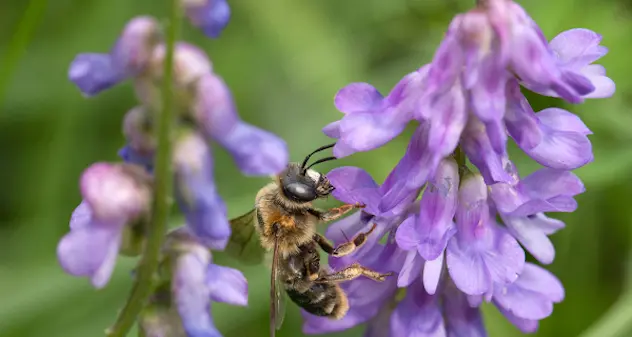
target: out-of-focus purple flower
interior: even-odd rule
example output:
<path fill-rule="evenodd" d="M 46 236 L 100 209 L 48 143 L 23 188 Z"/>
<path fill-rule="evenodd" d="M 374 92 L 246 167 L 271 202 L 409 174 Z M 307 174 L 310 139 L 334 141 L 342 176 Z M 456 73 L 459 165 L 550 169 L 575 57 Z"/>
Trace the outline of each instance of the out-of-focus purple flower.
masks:
<path fill-rule="evenodd" d="M 276 174 L 285 168 L 289 159 L 286 143 L 276 135 L 240 120 L 237 114 L 232 96 L 229 89 L 221 78 L 213 73 L 201 77 L 197 85 L 197 93 L 193 108 L 194 117 L 197 121 L 205 137 L 215 140 L 228 150 L 234 159 L 242 173 L 255 176 Z"/>
<path fill-rule="evenodd" d="M 444 317 L 446 317 L 446 323 L 447 337 L 486 337 L 487 335 L 480 310 L 477 306 L 472 306 L 467 299 L 467 295 L 459 290 L 451 280 L 447 280 L 442 284 L 444 285 L 442 298 L 443 302 Z"/>
<path fill-rule="evenodd" d="M 231 229 L 227 217 L 225 204 L 219 195 L 216 188 L 213 175 L 213 160 L 210 148 L 199 134 L 193 132 L 180 136 L 174 148 L 175 186 L 177 199 L 181 209 L 185 215 L 188 228 L 203 242 L 213 249 L 224 249 L 231 234 Z"/>
<path fill-rule="evenodd" d="M 67 273 L 77 276 L 89 277 L 94 287 L 101 288 L 107 284 L 112 273 L 121 243 L 121 237 L 126 225 L 132 224 L 136 220 L 148 212 L 151 200 L 151 183 L 150 178 L 142 168 L 124 164 L 97 163 L 85 170 L 81 179 L 81 190 L 84 200 L 74 211 L 70 221 L 70 233 L 66 234 L 60 241 L 57 248 L 57 253 L 60 264 Z"/>
<path fill-rule="evenodd" d="M 226 0 L 182 0 L 186 14 L 192 24 L 202 30 L 204 34 L 211 38 L 217 38 L 228 24 L 230 19 L 231 13 L 230 7 Z"/>
<path fill-rule="evenodd" d="M 606 76 L 606 71 L 602 65 L 591 64 L 607 54 L 608 49 L 600 44 L 602 36 L 590 30 L 581 28 L 577 28 L 562 32 L 550 41 L 549 47 L 556 59 L 558 65 L 565 73 L 578 74 L 587 78 L 596 89 L 582 97 L 587 98 L 603 98 L 612 96 L 614 94 L 616 87 L 614 82 Z M 557 96 L 553 91 L 537 91 L 542 94 L 552 96 Z"/>
<path fill-rule="evenodd" d="M 221 302 L 233 305 L 246 306 L 248 302 L 248 288 L 246 279 L 240 271 L 234 269 L 213 264 L 210 251 L 203 245 L 188 231 L 187 227 L 180 227 L 169 233 L 163 249 L 171 276 L 165 282 L 169 289 L 157 289 L 157 293 L 153 297 L 141 320 L 141 327 L 152 336 L 172 336 L 167 333 L 184 330 L 187 337 L 221 337 L 221 333 L 215 327 L 211 314 L 211 302 Z"/>
<path fill-rule="evenodd" d="M 161 37 L 156 20 L 150 17 L 141 16 L 133 19 L 127 24 L 118 40 L 108 54 L 85 53 L 77 55 L 71 64 L 68 73 L 69 79 L 77 85 L 81 92 L 88 96 L 92 96 L 130 77 L 135 76 L 143 72 L 147 66 L 153 53 L 154 46 L 160 41 Z"/>
<path fill-rule="evenodd" d="M 456 285 L 460 290 L 469 295 L 491 295 L 495 283 L 504 285 L 514 282 L 522 270 L 525 260 L 524 252 L 515 239 L 505 230 L 497 225 L 494 219 L 490 217 L 490 212 L 488 202 L 487 187 L 480 175 L 474 174 L 465 178 L 460 186 L 458 204 L 456 215 L 457 233 L 450 241 L 447 248 L 446 261 L 450 275 Z"/>
<path fill-rule="evenodd" d="M 341 89 L 336 95 L 334 101 L 336 108 L 344 114 L 343 118 L 326 126 L 323 130 L 327 136 L 338 139 L 337 143 L 333 150 L 334 155 L 339 158 L 350 155 L 356 152 L 372 150 L 385 144 L 401 133 L 405 127 L 413 118 L 413 113 L 417 96 L 423 85 L 426 74 L 427 68 L 423 67 L 418 70 L 407 75 L 395 86 L 387 96 L 383 97 L 377 89 L 367 83 L 353 83 Z"/>
<path fill-rule="evenodd" d="M 172 91 L 173 90 L 177 108 L 183 111 L 188 111 L 193 104 L 193 100 L 196 93 L 197 82 L 201 77 L 212 73 L 212 66 L 211 62 L 203 50 L 194 45 L 183 42 L 177 42 L 174 48 L 173 81 Z M 166 45 L 160 42 L 154 49 L 145 71 L 141 76 L 136 76 L 134 82 L 134 86 L 137 98 L 145 106 L 150 108 L 155 111 L 160 111 L 162 102 L 160 98 L 163 86 L 164 64 L 166 53 Z"/>
<path fill-rule="evenodd" d="M 562 301 L 564 297 L 564 289 L 561 283 L 554 275 L 542 268 L 530 263 L 526 263 L 520 277 L 513 283 L 509 285 L 498 287 L 494 290 L 493 302 L 506 317 L 523 332 L 528 333 L 535 332 L 538 326 L 537 321 L 547 317 L 553 312 L 553 303 L 558 303 Z"/>

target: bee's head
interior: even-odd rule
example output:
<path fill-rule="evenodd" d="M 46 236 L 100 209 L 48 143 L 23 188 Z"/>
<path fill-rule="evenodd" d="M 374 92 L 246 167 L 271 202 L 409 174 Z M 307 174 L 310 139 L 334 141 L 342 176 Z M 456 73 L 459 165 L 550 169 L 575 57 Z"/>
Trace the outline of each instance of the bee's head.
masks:
<path fill-rule="evenodd" d="M 284 195 L 292 201 L 302 203 L 310 202 L 318 198 L 328 196 L 335 188 L 331 184 L 328 178 L 323 174 L 311 169 L 311 167 L 319 163 L 336 159 L 335 157 L 329 157 L 318 160 L 310 165 L 306 167 L 307 162 L 311 156 L 315 153 L 334 146 L 333 144 L 321 147 L 306 157 L 302 164 L 292 163 L 280 174 L 279 179 Z"/>

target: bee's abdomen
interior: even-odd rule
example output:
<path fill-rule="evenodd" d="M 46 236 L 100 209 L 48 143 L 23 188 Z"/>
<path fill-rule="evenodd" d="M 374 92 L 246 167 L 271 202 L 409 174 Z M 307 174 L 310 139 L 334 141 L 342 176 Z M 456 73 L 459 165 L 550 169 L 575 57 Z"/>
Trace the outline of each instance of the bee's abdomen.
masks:
<path fill-rule="evenodd" d="M 319 316 L 323 316 L 338 319 L 344 317 L 348 310 L 348 302 L 346 296 L 338 286 L 333 284 L 313 284 L 306 292 L 302 293 L 290 288 L 286 289 L 286 291 L 291 300 L 311 314 Z"/>

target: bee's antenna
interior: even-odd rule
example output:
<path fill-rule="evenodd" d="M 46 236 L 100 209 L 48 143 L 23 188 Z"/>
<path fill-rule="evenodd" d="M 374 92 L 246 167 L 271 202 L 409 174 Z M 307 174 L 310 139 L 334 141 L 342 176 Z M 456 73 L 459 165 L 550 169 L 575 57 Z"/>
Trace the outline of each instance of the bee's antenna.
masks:
<path fill-rule="evenodd" d="M 303 169 L 303 172 L 307 171 L 309 169 L 315 165 L 320 163 L 328 161 L 335 160 L 338 158 L 332 156 L 330 157 L 328 157 L 320 159 L 314 162 L 310 165 L 307 167 Z"/>
<path fill-rule="evenodd" d="M 313 155 L 316 153 L 317 153 L 326 149 L 334 147 L 336 143 L 332 143 L 321 147 L 317 149 L 308 155 L 306 157 L 302 163 L 301 168 L 303 172 L 306 170 L 305 167 L 306 166 L 308 161 L 311 157 Z"/>

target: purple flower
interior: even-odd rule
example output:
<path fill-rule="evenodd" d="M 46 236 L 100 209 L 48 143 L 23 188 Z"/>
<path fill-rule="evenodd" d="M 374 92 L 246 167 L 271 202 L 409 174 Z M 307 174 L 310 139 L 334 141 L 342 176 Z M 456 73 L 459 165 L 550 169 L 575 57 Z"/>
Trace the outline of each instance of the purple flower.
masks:
<path fill-rule="evenodd" d="M 591 132 L 577 116 L 567 111 L 557 108 L 550 108 L 534 113 L 526 99 L 520 92 L 518 85 L 514 80 L 508 83 L 509 100 L 506 121 L 508 133 L 516 142 L 520 148 L 532 158 L 542 165 L 556 169 L 576 169 L 592 161 L 593 157 L 591 144 L 587 137 Z"/>
<path fill-rule="evenodd" d="M 216 188 L 213 175 L 213 161 L 210 148 L 198 133 L 188 133 L 180 137 L 176 144 L 174 151 L 175 181 L 176 197 L 181 209 L 185 215 L 188 228 L 203 242 L 211 248 L 222 250 L 226 245 L 231 233 L 231 229 L 227 217 L 225 204 L 219 195 Z"/>
<path fill-rule="evenodd" d="M 413 337 L 440 337 L 447 336 L 442 311 L 439 305 L 439 297 L 430 295 L 426 293 L 420 279 L 419 279 L 408 287 L 405 298 L 398 304 L 391 317 L 390 322 L 390 336 Z"/>
<path fill-rule="evenodd" d="M 202 30 L 204 34 L 211 38 L 217 38 L 228 24 L 231 16 L 231 10 L 226 0 L 182 0 L 186 14 L 192 24 Z"/>
<path fill-rule="evenodd" d="M 530 263 L 526 263 L 520 277 L 512 284 L 494 289 L 493 302 L 506 317 L 523 332 L 528 333 L 535 332 L 538 326 L 537 321 L 547 317 L 553 312 L 553 303 L 558 303 L 562 301 L 564 297 L 564 288 L 558 279 L 549 272 L 540 267 Z"/>
<path fill-rule="evenodd" d="M 229 151 L 239 168 L 244 174 L 256 176 L 276 174 L 285 168 L 289 159 L 286 143 L 274 134 L 239 120 L 231 93 L 222 79 L 214 74 L 207 74 L 199 79 L 196 90 L 197 94 L 193 107 L 194 117 L 198 123 L 204 136 L 216 141 Z"/>
<path fill-rule="evenodd" d="M 154 47 L 160 40 L 158 24 L 152 17 L 141 16 L 131 20 L 126 26 L 118 40 L 108 54 L 85 53 L 77 55 L 71 64 L 68 73 L 69 79 L 77 85 L 81 92 L 88 96 L 92 96 L 130 77 L 139 75 L 147 67 L 153 52 Z"/>
<path fill-rule="evenodd" d="M 443 254 L 448 243 L 457 230 L 453 222 L 457 204 L 457 197 L 459 181 L 457 164 L 452 159 L 445 159 L 440 165 L 432 182 L 428 186 L 421 200 L 419 213 L 412 217 L 407 219 L 398 227 L 396 237 L 397 243 L 400 248 L 409 252 L 404 263 L 404 268 L 399 275 L 398 286 L 402 287 L 410 284 L 419 274 L 423 265 L 424 287 L 428 293 L 434 294 L 437 288 L 443 265 Z"/>
<path fill-rule="evenodd" d="M 240 271 L 234 269 L 213 264 L 210 251 L 190 234 L 185 227 L 181 227 L 169 233 L 164 248 L 168 264 L 172 275 L 165 280 L 170 289 L 166 291 L 158 289 L 149 308 L 155 308 L 146 311 L 141 322 L 143 329 L 152 336 L 169 336 L 174 335 L 173 331 L 184 329 L 187 337 L 221 337 L 220 333 L 215 326 L 211 314 L 211 302 L 221 302 L 233 305 L 246 306 L 248 302 L 248 287 L 246 279 Z M 152 310 L 163 314 L 159 317 L 153 317 Z"/>
<path fill-rule="evenodd" d="M 611 79 L 606 76 L 606 72 L 604 67 L 600 65 L 591 64 L 607 54 L 608 49 L 600 44 L 602 36 L 587 29 L 577 28 L 562 32 L 550 41 L 549 46 L 557 61 L 558 66 L 565 72 L 576 75 L 580 75 L 588 79 L 596 89 L 582 97 L 587 98 L 604 98 L 612 96 L 615 91 L 615 84 Z M 556 96 L 554 92 L 548 91 L 537 91 L 543 95 Z"/>
<path fill-rule="evenodd" d="M 199 79 L 204 76 L 212 73 L 213 68 L 211 62 L 203 50 L 194 45 L 183 42 L 177 42 L 174 51 L 174 64 L 173 85 L 172 87 L 178 108 L 184 111 L 188 111 L 193 104 L 193 100 Z M 136 95 L 140 102 L 145 106 L 150 108 L 155 111 L 159 111 L 162 109 L 160 96 L 163 84 L 164 61 L 166 56 L 166 45 L 163 43 L 159 43 L 155 47 L 145 70 L 141 75 L 135 77 L 134 84 Z"/>
<path fill-rule="evenodd" d="M 393 88 L 386 98 L 375 88 L 367 83 L 353 83 L 341 89 L 336 95 L 334 100 L 336 108 L 345 114 L 343 118 L 326 126 L 323 131 L 326 135 L 339 140 L 333 150 L 335 156 L 339 158 L 350 155 L 356 152 L 372 150 L 385 144 L 401 133 L 405 127 L 413 118 L 413 111 L 417 96 L 423 85 L 426 74 L 426 66 L 407 75 Z"/>
<path fill-rule="evenodd" d="M 487 198 L 487 187 L 480 175 L 471 175 L 463 180 L 459 190 L 459 196 L 456 217 L 457 233 L 450 241 L 447 248 L 446 261 L 449 273 L 455 284 L 460 290 L 469 295 L 490 295 L 494 284 L 510 284 L 515 281 L 522 270 L 525 259 L 524 252 L 515 239 L 505 230 L 497 225 L 495 221 L 491 216 Z"/>
<path fill-rule="evenodd" d="M 73 212 L 70 222 L 70 233 L 66 234 L 60 241 L 57 248 L 57 253 L 60 264 L 67 273 L 77 276 L 89 277 L 94 287 L 101 288 L 107 284 L 113 270 L 121 245 L 121 238 L 126 226 L 130 225 L 148 212 L 151 199 L 151 182 L 149 177 L 142 168 L 123 164 L 96 163 L 85 170 L 81 178 L 81 192 L 84 200 Z"/>

